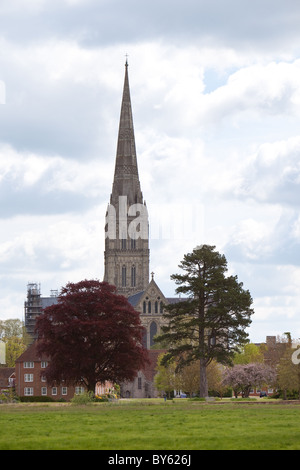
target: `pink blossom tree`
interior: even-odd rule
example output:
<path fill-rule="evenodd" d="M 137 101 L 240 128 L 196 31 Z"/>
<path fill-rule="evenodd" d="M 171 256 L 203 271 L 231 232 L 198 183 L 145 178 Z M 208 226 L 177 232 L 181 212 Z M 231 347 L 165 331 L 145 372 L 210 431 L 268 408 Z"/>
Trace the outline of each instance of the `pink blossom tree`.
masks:
<path fill-rule="evenodd" d="M 223 379 L 223 384 L 232 387 L 235 396 L 237 399 L 238 394 L 242 392 L 242 397 L 248 397 L 250 392 L 251 388 L 256 387 L 260 387 L 266 385 L 271 385 L 275 382 L 276 378 L 276 372 L 273 368 L 262 363 L 252 363 L 248 364 L 240 364 L 236 365 L 231 368 L 227 368 L 224 372 Z"/>

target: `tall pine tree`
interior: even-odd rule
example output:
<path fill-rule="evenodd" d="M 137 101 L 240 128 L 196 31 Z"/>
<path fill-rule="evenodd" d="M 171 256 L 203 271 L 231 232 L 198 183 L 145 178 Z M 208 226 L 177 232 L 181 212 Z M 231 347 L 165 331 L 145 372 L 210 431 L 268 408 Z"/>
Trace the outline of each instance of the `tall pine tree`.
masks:
<path fill-rule="evenodd" d="M 171 276 L 177 285 L 176 293 L 184 295 L 178 303 L 168 305 L 164 316 L 168 322 L 168 326 L 163 327 L 163 334 L 158 337 L 157 341 L 167 342 L 169 346 L 168 352 L 164 357 L 165 362 L 175 357 L 179 368 L 198 360 L 200 361 L 200 382 L 199 387 L 200 397 L 207 397 L 208 391 L 206 369 L 213 359 L 223 364 L 230 364 L 234 354 L 240 346 L 248 341 L 245 329 L 250 325 L 253 312 L 251 308 L 252 300 L 249 290 L 243 290 L 243 284 L 238 282 L 237 276 L 226 276 L 227 268 L 227 262 L 225 256 L 215 251 L 215 246 L 203 245 L 186 254 L 179 267 L 185 272 L 181 274 L 175 274 Z"/>

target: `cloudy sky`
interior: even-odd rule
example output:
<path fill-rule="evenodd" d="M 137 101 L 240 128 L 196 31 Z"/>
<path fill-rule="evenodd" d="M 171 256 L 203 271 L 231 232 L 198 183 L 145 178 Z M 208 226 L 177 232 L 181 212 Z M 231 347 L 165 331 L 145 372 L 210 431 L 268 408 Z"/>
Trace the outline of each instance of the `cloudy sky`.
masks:
<path fill-rule="evenodd" d="M 227 257 L 229 274 L 237 274 L 239 279 L 252 294 L 255 312 L 249 332 L 250 341 L 263 341 L 267 335 L 280 335 L 289 330 L 294 338 L 300 338 L 300 5 L 296 0 L 128 0 L 1 0 L 0 8 L 0 319 L 22 318 L 28 282 L 40 283 L 42 296 L 50 296 L 50 289 L 60 289 L 66 282 L 103 277 L 104 217 L 112 186 L 125 60 L 127 53 L 140 178 L 151 221 L 151 269 L 166 296 L 173 296 L 175 287 L 169 276 L 179 271 L 178 266 L 184 254 L 203 243 L 213 245 Z M 159 222 L 164 224 L 164 231 L 158 231 Z"/>

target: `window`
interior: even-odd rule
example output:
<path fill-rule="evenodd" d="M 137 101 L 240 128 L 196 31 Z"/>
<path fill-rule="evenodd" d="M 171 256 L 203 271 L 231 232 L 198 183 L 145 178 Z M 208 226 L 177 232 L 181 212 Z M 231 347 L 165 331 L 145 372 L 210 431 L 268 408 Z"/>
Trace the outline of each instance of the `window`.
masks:
<path fill-rule="evenodd" d="M 148 301 L 148 313 L 151 313 L 151 301 Z"/>
<path fill-rule="evenodd" d="M 136 285 L 136 270 L 135 266 L 132 266 L 131 271 L 131 287 L 135 287 Z"/>
<path fill-rule="evenodd" d="M 67 395 L 67 387 L 62 387 L 62 395 Z"/>
<path fill-rule="evenodd" d="M 41 368 L 46 368 L 48 366 L 48 362 L 46 361 L 42 361 L 41 364 Z"/>
<path fill-rule="evenodd" d="M 41 390 L 41 394 L 42 396 L 46 396 L 47 394 L 47 387 L 42 387 Z"/>
<path fill-rule="evenodd" d="M 126 240 L 127 242 L 126 238 L 122 238 L 121 241 L 121 246 L 122 250 L 126 250 Z"/>
<path fill-rule="evenodd" d="M 143 330 L 143 334 L 142 343 L 145 348 L 147 348 L 147 331 L 145 327 Z"/>
<path fill-rule="evenodd" d="M 126 287 L 126 266 L 123 266 L 122 269 L 122 287 Z"/>
<path fill-rule="evenodd" d="M 75 394 L 78 395 L 83 394 L 84 392 L 84 387 L 80 386 L 76 386 L 75 389 Z"/>
<path fill-rule="evenodd" d="M 159 302 L 155 301 L 155 313 L 158 313 L 158 303 Z"/>
<path fill-rule="evenodd" d="M 163 313 L 163 304 L 164 303 L 160 302 L 160 313 Z"/>
<path fill-rule="evenodd" d="M 24 395 L 27 396 L 33 396 L 33 387 L 25 387 L 24 390 Z"/>
<path fill-rule="evenodd" d="M 33 374 L 25 374 L 24 377 L 24 382 L 33 382 Z"/>
<path fill-rule="evenodd" d="M 24 362 L 23 365 L 24 368 L 34 368 L 34 362 Z"/>
<path fill-rule="evenodd" d="M 57 387 L 52 387 L 52 395 L 57 395 Z"/>
<path fill-rule="evenodd" d="M 146 303 L 144 300 L 143 305 L 143 312 L 145 315 L 146 311 Z"/>
<path fill-rule="evenodd" d="M 131 239 L 131 249 L 134 250 L 136 249 L 136 240 L 135 239 Z"/>
<path fill-rule="evenodd" d="M 41 380 L 42 382 L 46 382 L 46 377 L 45 376 L 41 376 Z"/>
<path fill-rule="evenodd" d="M 141 390 L 142 388 L 142 378 L 140 377 L 138 377 L 138 389 Z"/>
<path fill-rule="evenodd" d="M 154 338 L 157 333 L 157 324 L 154 322 L 152 322 L 150 326 L 150 347 L 154 345 Z"/>

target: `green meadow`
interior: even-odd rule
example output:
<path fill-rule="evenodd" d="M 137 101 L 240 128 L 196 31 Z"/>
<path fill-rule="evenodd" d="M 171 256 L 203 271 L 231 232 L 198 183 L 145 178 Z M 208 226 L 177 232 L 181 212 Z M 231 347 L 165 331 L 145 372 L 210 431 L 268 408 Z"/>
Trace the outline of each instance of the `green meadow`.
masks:
<path fill-rule="evenodd" d="M 26 403 L 20 404 L 0 405 L 0 450 L 161 450 L 276 450 L 285 449 L 293 450 L 300 449 L 300 406 L 297 402 L 287 404 L 268 401 L 240 402 L 223 401 L 213 403 L 184 400 L 165 401 L 161 400 L 121 401 L 113 403 L 94 404 L 82 406 L 59 403 L 36 404 Z"/>

